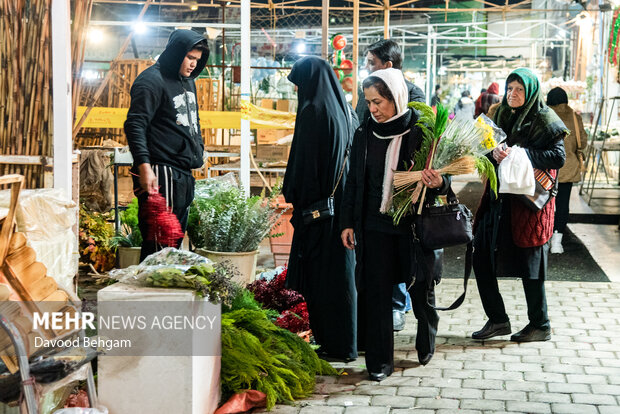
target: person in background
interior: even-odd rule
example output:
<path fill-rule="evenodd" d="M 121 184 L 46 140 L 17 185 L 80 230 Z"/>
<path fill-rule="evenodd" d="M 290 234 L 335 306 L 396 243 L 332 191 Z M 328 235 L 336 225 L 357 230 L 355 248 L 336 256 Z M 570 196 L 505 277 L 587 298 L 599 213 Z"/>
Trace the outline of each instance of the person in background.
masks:
<path fill-rule="evenodd" d="M 481 107 L 482 98 L 484 94 L 485 94 L 487 90 L 486 88 L 482 88 L 478 97 L 475 102 L 475 110 L 474 117 L 477 117 L 480 113 L 479 111 Z"/>
<path fill-rule="evenodd" d="M 499 193 L 499 198 L 493 194 L 487 181 L 474 221 L 474 245 L 473 267 L 482 304 L 488 320 L 482 329 L 471 334 L 473 339 L 483 340 L 511 333 L 511 326 L 498 285 L 498 277 L 521 277 L 525 295 L 529 323 L 519 332 L 511 336 L 511 341 L 520 342 L 545 341 L 551 338 L 550 322 L 548 316 L 544 282 L 547 277 L 547 268 L 549 244 L 553 229 L 553 218 L 555 203 L 554 197 L 538 212 L 531 211 L 518 197 L 505 193 Z M 533 168 L 552 170 L 560 169 L 565 163 L 564 140 L 567 129 L 555 112 L 545 105 L 541 96 L 539 80 L 528 68 L 518 68 L 507 77 L 505 95 L 493 118 L 494 122 L 507 134 L 506 141 L 494 149 L 489 157 L 497 168 L 515 145 L 524 148 Z"/>
<path fill-rule="evenodd" d="M 358 124 L 352 109 L 346 101 L 342 88 L 329 64 L 320 58 L 310 56 L 297 60 L 287 78 L 298 87 L 298 107 L 292 144 L 282 190 L 285 199 L 294 206 L 291 222 L 294 232 L 289 260 L 286 286 L 301 293 L 305 298 L 308 308 L 310 324 L 316 343 L 320 346 L 318 354 L 323 357 L 347 361 L 357 358 L 357 298 L 355 284 L 355 256 L 353 252 L 343 247 L 339 235 L 339 216 L 344 184 L 347 176 L 349 160 L 345 157 L 354 132 Z M 334 217 L 306 224 L 302 218 L 302 212 L 312 204 L 326 199 L 334 192 Z"/>
<path fill-rule="evenodd" d="M 494 82 L 489 85 L 486 91 L 479 98 L 476 103 L 476 111 L 474 115 L 477 118 L 480 114 L 484 114 L 488 116 L 488 113 L 491 106 L 501 101 L 499 94 L 499 83 Z"/>
<path fill-rule="evenodd" d="M 581 115 L 576 113 L 568 104 L 568 98 L 566 93 L 561 87 L 556 87 L 549 91 L 547 98 L 547 105 L 552 108 L 564 123 L 571 133 L 565 137 L 564 142 L 566 154 L 566 161 L 563 167 L 559 170 L 558 177 L 559 184 L 556 199 L 556 208 L 554 226 L 554 231 L 551 241 L 550 253 L 554 254 L 560 254 L 564 252 L 562 244 L 563 234 L 565 230 L 569 215 L 569 210 L 570 196 L 573 184 L 580 181 L 583 164 L 583 152 L 587 145 L 587 136 L 583 124 Z"/>
<path fill-rule="evenodd" d="M 202 167 L 204 146 L 200 127 L 194 79 L 204 70 L 209 54 L 207 41 L 202 35 L 190 30 L 179 29 L 171 34 L 166 47 L 155 64 L 144 71 L 135 79 L 130 91 L 131 101 L 124 129 L 134 162 L 132 167 L 134 191 L 139 203 L 139 227 L 144 239 L 141 250 L 141 260 L 160 248 L 155 241 L 145 240 L 149 230 L 145 214 L 146 202 L 150 194 L 159 192 L 166 198 L 167 204 L 180 222 L 182 231 L 186 230 L 190 205 L 194 197 L 194 179 L 190 170 Z"/>
<path fill-rule="evenodd" d="M 439 84 L 435 86 L 435 94 L 432 96 L 431 101 L 431 107 L 436 107 L 439 102 L 440 104 L 441 100 L 441 96 L 440 98 L 441 92 L 441 84 L 440 86 Z"/>
<path fill-rule="evenodd" d="M 410 288 L 414 313 L 418 321 L 416 340 L 418 359 L 421 365 L 427 365 L 434 354 L 439 315 L 431 305 L 435 302 L 434 285 L 440 279 L 443 250 L 424 251 L 424 257 L 415 257 L 412 227 L 413 216 L 406 216 L 396 226 L 388 213 L 391 203 L 394 170 L 405 170 L 422 144 L 423 136 L 421 129 L 416 124 L 419 114 L 407 105 L 408 91 L 401 71 L 390 68 L 375 72 L 363 82 L 364 95 L 372 115 L 355 133 L 351 155 L 351 170 L 346 182 L 340 221 L 342 242 L 347 249 L 356 250 L 356 275 L 358 294 L 359 333 L 358 347 L 365 351 L 366 366 L 371 380 L 382 381 L 394 371 L 394 343 L 392 301 L 393 285 L 402 282 L 410 284 L 415 273 L 415 282 Z M 451 179 L 431 169 L 422 170 L 423 183 L 428 189 L 426 197 L 431 201 L 439 194 L 447 194 Z"/>
<path fill-rule="evenodd" d="M 373 44 L 367 49 L 366 56 L 366 66 L 370 74 L 374 73 L 377 70 L 391 68 L 402 70 L 402 53 L 400 48 L 395 41 L 388 39 L 384 39 Z M 404 282 L 393 287 L 393 329 L 397 331 L 403 330 L 405 326 L 405 313 L 411 309 L 411 301 Z M 425 102 L 425 96 L 423 91 L 418 87 L 405 79 L 408 92 L 407 102 Z M 356 108 L 357 114 L 362 125 L 370 116 L 368 105 L 363 97 L 363 93 L 360 93 Z"/>
<path fill-rule="evenodd" d="M 403 58 L 400 46 L 394 40 L 388 39 L 383 39 L 369 46 L 366 52 L 366 68 L 370 74 L 377 70 L 391 68 L 402 70 L 402 64 Z M 425 102 L 425 96 L 423 91 L 418 87 L 405 79 L 408 90 L 408 102 Z M 368 106 L 363 98 L 363 94 L 360 90 L 358 101 L 356 107 L 356 112 L 361 124 L 365 120 L 369 118 L 370 114 Z"/>
<path fill-rule="evenodd" d="M 466 90 L 461 93 L 461 97 L 455 107 L 454 110 L 455 117 L 459 116 L 463 116 L 468 117 L 472 119 L 474 118 L 475 108 L 475 102 L 471 98 L 469 90 Z"/>

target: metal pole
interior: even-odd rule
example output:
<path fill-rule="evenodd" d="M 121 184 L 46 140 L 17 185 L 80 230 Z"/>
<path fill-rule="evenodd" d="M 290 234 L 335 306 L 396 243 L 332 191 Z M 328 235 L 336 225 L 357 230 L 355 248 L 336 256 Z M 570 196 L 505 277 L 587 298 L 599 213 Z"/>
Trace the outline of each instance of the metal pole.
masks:
<path fill-rule="evenodd" d="M 120 220 L 119 213 L 118 190 L 118 164 L 114 163 L 113 169 L 114 169 L 113 183 L 114 185 L 114 204 L 115 218 L 114 216 L 115 224 L 115 232 L 118 234 L 120 231 Z"/>
<path fill-rule="evenodd" d="M 358 39 L 359 35 L 359 0 L 354 0 L 353 7 L 353 40 L 352 47 L 353 69 L 352 76 L 353 80 L 352 103 L 353 108 L 355 108 L 357 103 L 358 97 L 358 67 L 359 43 Z"/>
<path fill-rule="evenodd" d="M 70 0 L 53 0 L 51 6 L 52 38 L 52 64 L 53 98 L 53 152 L 54 162 L 53 166 L 54 180 L 54 188 L 61 188 L 66 190 L 68 196 L 72 198 L 72 115 L 71 111 L 72 103 L 71 85 L 72 81 L 70 31 Z"/>
<path fill-rule="evenodd" d="M 250 51 L 251 47 L 250 32 L 251 28 L 250 23 L 250 19 L 251 5 L 250 0 L 241 0 L 241 97 L 241 104 L 242 112 L 249 107 L 250 101 Z M 250 196 L 250 123 L 249 116 L 242 116 L 241 121 L 240 181 L 246 196 Z"/>
<path fill-rule="evenodd" d="M 434 88 L 437 83 L 436 79 L 437 69 L 437 43 L 438 41 L 435 37 L 433 40 L 433 46 L 431 58 L 432 72 L 432 77 L 431 88 L 428 93 L 430 95 L 434 92 Z"/>
<path fill-rule="evenodd" d="M 431 81 L 431 50 L 432 34 L 433 28 L 429 23 L 427 29 L 427 50 L 426 55 L 427 53 L 426 68 L 426 90 L 425 92 L 427 105 L 430 105 L 431 93 L 431 86 L 432 88 Z"/>
<path fill-rule="evenodd" d="M 323 60 L 328 58 L 328 40 L 329 36 L 328 32 L 329 26 L 329 0 L 322 0 L 322 39 L 321 43 L 322 47 L 322 55 Z"/>
<path fill-rule="evenodd" d="M 0 328 L 6 331 L 13 345 L 18 361 L 20 378 L 23 384 L 23 393 L 25 398 L 27 411 L 28 414 L 38 414 L 38 405 L 35 396 L 34 384 L 32 383 L 28 358 L 23 340 L 20 333 L 12 322 L 0 314 Z"/>

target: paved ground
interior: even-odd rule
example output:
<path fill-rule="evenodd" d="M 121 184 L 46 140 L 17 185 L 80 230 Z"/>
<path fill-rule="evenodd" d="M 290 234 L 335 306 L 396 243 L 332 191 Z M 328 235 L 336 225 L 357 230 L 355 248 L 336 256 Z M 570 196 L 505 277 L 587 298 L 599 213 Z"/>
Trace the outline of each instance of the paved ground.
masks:
<path fill-rule="evenodd" d="M 609 283 L 565 282 L 548 282 L 546 286 L 553 337 L 549 342 L 518 344 L 510 342 L 508 337 L 482 342 L 469 339 L 471 332 L 481 328 L 485 321 L 474 280 L 470 282 L 467 301 L 458 310 L 441 314 L 435 358 L 425 367 L 419 366 L 415 349 L 415 317 L 407 313 L 407 328 L 396 335 L 396 372 L 382 383 L 367 381 L 363 357 L 349 364 L 333 364 L 345 369 L 347 376 L 318 378 L 314 395 L 291 406 L 278 406 L 271 412 L 278 413 L 374 414 L 401 413 L 425 414 L 434 413 L 548 413 L 603 414 L 620 413 L 620 290 L 620 286 Z M 514 331 L 520 330 L 527 322 L 524 296 L 520 280 L 502 280 L 500 284 Z M 446 279 L 438 287 L 438 297 L 443 305 L 456 298 L 462 288 L 462 280 Z"/>

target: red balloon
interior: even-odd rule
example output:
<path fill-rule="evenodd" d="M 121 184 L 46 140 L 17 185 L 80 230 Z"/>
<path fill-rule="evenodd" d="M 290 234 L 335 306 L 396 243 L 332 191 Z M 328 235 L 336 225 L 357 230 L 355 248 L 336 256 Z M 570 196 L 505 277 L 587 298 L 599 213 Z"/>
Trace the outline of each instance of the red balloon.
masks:
<path fill-rule="evenodd" d="M 352 61 L 347 59 L 346 59 L 341 62 L 340 67 L 343 71 L 345 75 L 349 75 L 352 73 L 353 65 Z"/>
<path fill-rule="evenodd" d="M 343 88 L 346 92 L 352 92 L 353 90 L 353 80 L 352 76 L 348 76 L 341 80 L 341 84 Z"/>
<path fill-rule="evenodd" d="M 347 43 L 345 36 L 338 34 L 333 37 L 332 42 L 332 46 L 337 50 L 341 50 L 345 48 Z"/>

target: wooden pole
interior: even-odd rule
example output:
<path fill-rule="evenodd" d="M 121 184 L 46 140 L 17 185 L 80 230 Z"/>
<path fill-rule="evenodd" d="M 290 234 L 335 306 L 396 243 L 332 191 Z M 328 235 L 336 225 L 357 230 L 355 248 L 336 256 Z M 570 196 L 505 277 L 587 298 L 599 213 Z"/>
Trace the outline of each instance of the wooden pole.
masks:
<path fill-rule="evenodd" d="M 384 38 L 389 40 L 390 36 L 389 26 L 390 22 L 390 0 L 384 0 Z"/>
<path fill-rule="evenodd" d="M 328 50 L 329 36 L 328 32 L 329 24 L 329 0 L 322 0 L 322 44 L 321 42 L 322 48 L 322 55 L 323 60 L 328 58 Z"/>
<path fill-rule="evenodd" d="M 359 43 L 358 39 L 359 35 L 359 13 L 360 9 L 359 4 L 359 0 L 354 0 L 353 3 L 354 4 L 353 11 L 353 36 L 352 51 L 353 65 L 352 78 L 353 78 L 352 105 L 355 109 L 357 103 L 358 97 L 358 80 L 358 71 Z"/>

